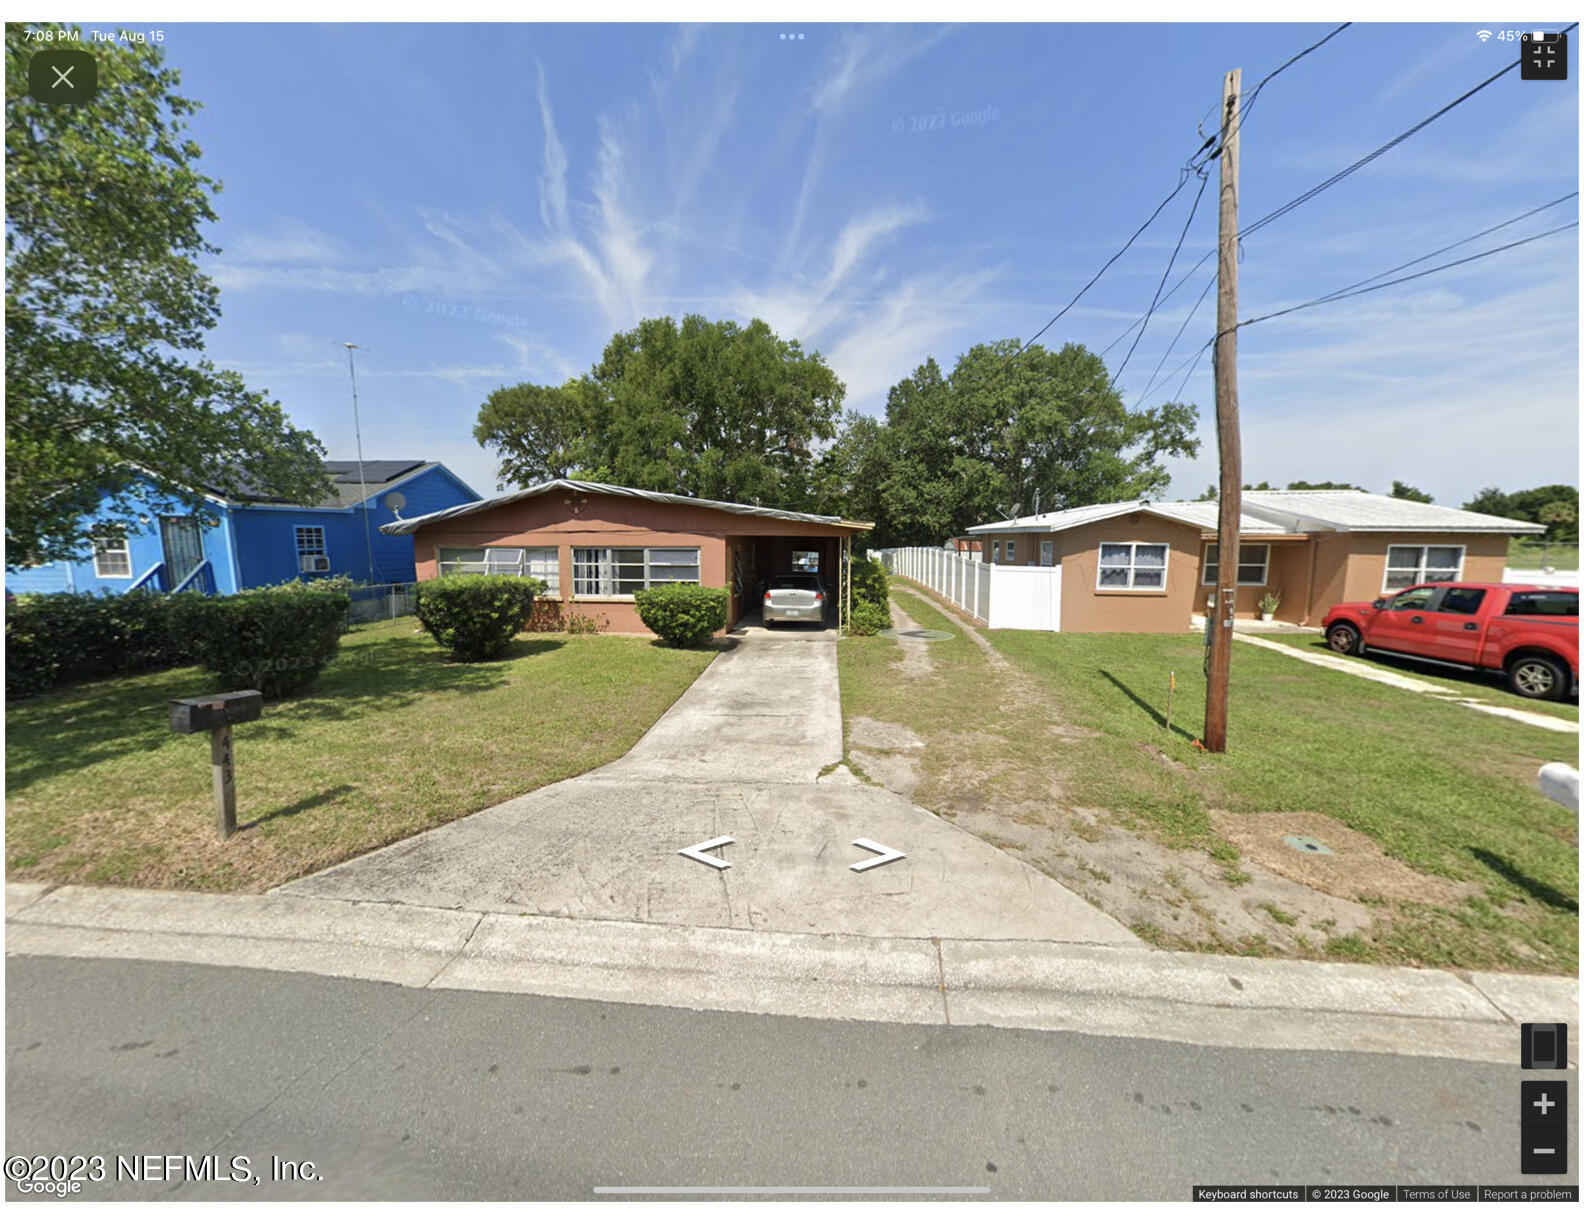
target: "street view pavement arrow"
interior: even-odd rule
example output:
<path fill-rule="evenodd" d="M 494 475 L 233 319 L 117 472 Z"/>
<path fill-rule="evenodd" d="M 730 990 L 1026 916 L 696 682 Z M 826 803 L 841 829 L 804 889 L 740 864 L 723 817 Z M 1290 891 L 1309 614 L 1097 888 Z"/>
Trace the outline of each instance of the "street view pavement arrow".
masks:
<path fill-rule="evenodd" d="M 703 852 L 734 842 L 731 836 L 724 836 L 704 841 L 679 851 L 680 855 L 717 869 L 725 869 L 731 867 L 730 863 Z"/>
<path fill-rule="evenodd" d="M 904 858 L 903 852 L 892 849 L 872 840 L 861 838 L 856 840 L 851 844 L 875 853 L 875 857 L 851 865 L 851 870 L 860 872 Z"/>

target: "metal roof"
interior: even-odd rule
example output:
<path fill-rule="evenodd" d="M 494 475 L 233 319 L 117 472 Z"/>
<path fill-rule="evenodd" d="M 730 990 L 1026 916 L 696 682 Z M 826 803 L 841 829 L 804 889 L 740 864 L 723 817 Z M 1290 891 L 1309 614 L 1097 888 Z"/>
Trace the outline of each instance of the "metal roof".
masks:
<path fill-rule="evenodd" d="M 452 507 L 425 515 L 382 525 L 381 531 L 390 535 L 411 534 L 422 526 L 506 505 L 553 491 L 562 490 L 635 498 L 649 501 L 723 511 L 728 513 L 786 521 L 845 527 L 858 531 L 872 529 L 872 523 L 751 505 L 716 501 L 600 483 L 566 479 L 553 479 L 519 491 Z"/>
<path fill-rule="evenodd" d="M 1246 490 L 1242 497 L 1240 533 L 1255 535 L 1301 535 L 1315 530 L 1345 532 L 1398 531 L 1510 534 L 1536 534 L 1546 530 L 1543 525 L 1357 491 L 1331 490 Z M 1218 529 L 1218 502 L 1152 502 L 1140 500 L 1093 505 L 968 528 L 968 534 L 1055 533 L 1135 512 L 1147 512 L 1214 532 Z"/>
<path fill-rule="evenodd" d="M 968 528 L 969 534 L 1052 533 L 1133 513 L 1148 513 L 1213 532 L 1218 527 L 1218 507 L 1216 503 L 1161 502 L 1155 503 L 1142 499 L 1124 502 L 1097 504 Z M 1302 530 L 1250 514 L 1246 500 L 1240 530 L 1248 534 L 1271 535 L 1302 534 Z"/>
<path fill-rule="evenodd" d="M 1343 531 L 1409 530 L 1470 533 L 1521 534 L 1544 533 L 1544 525 L 1355 490 L 1261 490 L 1244 492 L 1244 506 L 1266 516 L 1293 522 L 1299 529 L 1320 527 Z"/>

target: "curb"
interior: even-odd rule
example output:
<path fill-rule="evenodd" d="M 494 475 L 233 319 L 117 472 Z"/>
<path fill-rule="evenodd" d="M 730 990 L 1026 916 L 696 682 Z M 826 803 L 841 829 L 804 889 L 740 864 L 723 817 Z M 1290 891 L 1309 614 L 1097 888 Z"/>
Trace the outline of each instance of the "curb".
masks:
<path fill-rule="evenodd" d="M 213 895 L 102 888 L 7 884 L 6 955 L 142 959 L 346 977 L 427 989 L 462 989 L 809 1018 L 1047 1030 L 1245 1048 L 1365 1052 L 1515 1064 L 1521 1021 L 1569 1022 L 1577 1034 L 1577 979 L 1252 959 L 1090 944 L 823 935 L 484 913 L 289 895 Z"/>

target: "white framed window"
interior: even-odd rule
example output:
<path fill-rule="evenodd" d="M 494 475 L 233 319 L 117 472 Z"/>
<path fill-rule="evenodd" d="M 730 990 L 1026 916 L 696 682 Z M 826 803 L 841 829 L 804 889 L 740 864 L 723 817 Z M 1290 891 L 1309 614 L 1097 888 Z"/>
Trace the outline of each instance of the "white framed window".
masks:
<path fill-rule="evenodd" d="M 700 583 L 699 548 L 573 548 L 573 596 L 591 597 L 631 595 L 637 591 L 671 583 Z"/>
<path fill-rule="evenodd" d="M 1054 566 L 1054 542 L 1049 540 L 1045 540 L 1040 542 L 1040 565 L 1044 567 L 1050 567 Z"/>
<path fill-rule="evenodd" d="M 1388 547 L 1382 591 L 1395 591 L 1418 583 L 1459 581 L 1462 577 L 1465 549 L 1462 545 L 1416 544 L 1395 544 Z"/>
<path fill-rule="evenodd" d="M 1266 586 L 1268 581 L 1270 544 L 1240 544 L 1237 586 Z M 1218 544 L 1206 544 L 1202 578 L 1202 585 L 1215 586 L 1219 583 Z"/>
<path fill-rule="evenodd" d="M 536 578 L 544 582 L 547 595 L 559 595 L 559 547 L 453 547 L 441 546 L 436 549 L 439 574 L 501 574 Z"/>
<path fill-rule="evenodd" d="M 997 540 L 992 541 L 992 559 L 993 563 L 997 564 L 1001 563 L 1001 542 Z"/>
<path fill-rule="evenodd" d="M 295 526 L 294 531 L 296 548 L 299 559 L 299 569 L 303 559 L 309 557 L 327 557 L 325 531 L 323 526 Z"/>
<path fill-rule="evenodd" d="M 100 536 L 93 539 L 95 576 L 101 578 L 119 578 L 132 576 L 130 554 L 125 537 Z"/>
<path fill-rule="evenodd" d="M 1016 541 L 1013 539 L 1007 539 L 1005 546 L 1005 559 L 1008 564 L 1014 564 L 1016 557 Z"/>
<path fill-rule="evenodd" d="M 1097 590 L 1143 590 L 1164 591 L 1169 547 L 1162 543 L 1101 543 L 1097 575 Z"/>

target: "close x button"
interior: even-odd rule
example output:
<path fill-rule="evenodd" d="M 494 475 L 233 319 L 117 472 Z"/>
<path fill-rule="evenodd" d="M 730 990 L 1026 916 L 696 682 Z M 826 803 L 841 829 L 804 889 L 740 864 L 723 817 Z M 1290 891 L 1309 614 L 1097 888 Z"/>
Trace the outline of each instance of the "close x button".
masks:
<path fill-rule="evenodd" d="M 1521 1081 L 1522 1108 L 1521 1123 L 1521 1173 L 1526 1174 L 1567 1174 L 1567 1081 Z"/>

